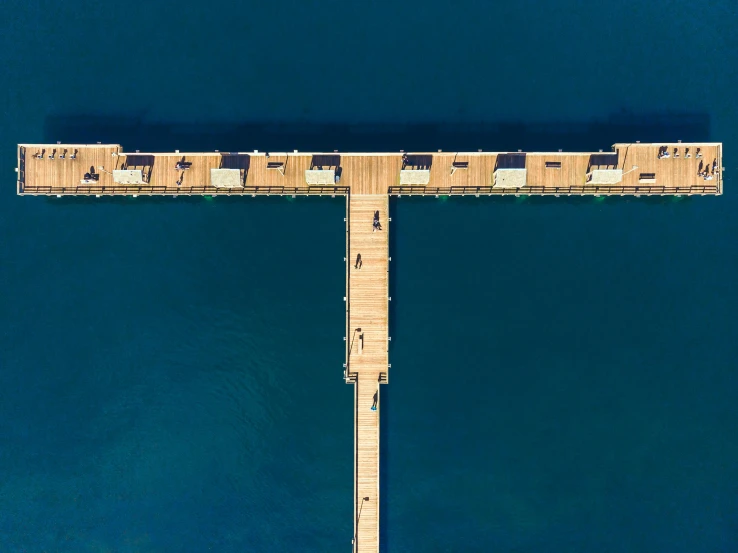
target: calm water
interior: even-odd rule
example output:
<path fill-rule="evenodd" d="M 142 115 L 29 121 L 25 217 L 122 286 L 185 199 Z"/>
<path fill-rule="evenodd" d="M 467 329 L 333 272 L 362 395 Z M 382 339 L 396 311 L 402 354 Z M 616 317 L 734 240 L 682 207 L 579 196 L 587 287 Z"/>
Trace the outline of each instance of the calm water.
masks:
<path fill-rule="evenodd" d="M 719 0 L 707 7 L 681 1 L 664 4 L 595 2 L 427 3 L 264 2 L 254 5 L 10 1 L 0 28 L 1 103 L 0 322 L 0 550 L 9 552 L 350 551 L 352 507 L 352 389 L 343 383 L 344 202 L 340 199 L 17 199 L 13 171 L 17 141 L 115 141 L 130 149 L 303 149 L 608 148 L 615 140 L 724 140 L 727 193 L 719 199 L 401 199 L 392 201 L 392 377 L 383 391 L 383 542 L 385 551 L 724 552 L 738 548 L 738 381 L 736 199 L 733 189 L 738 124 L 734 2 Z"/>

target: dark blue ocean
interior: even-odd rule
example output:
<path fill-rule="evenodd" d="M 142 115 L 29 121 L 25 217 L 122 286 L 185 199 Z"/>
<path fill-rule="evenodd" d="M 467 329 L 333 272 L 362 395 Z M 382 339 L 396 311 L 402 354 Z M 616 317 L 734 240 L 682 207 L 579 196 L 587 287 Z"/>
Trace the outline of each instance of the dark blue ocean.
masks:
<path fill-rule="evenodd" d="M 723 197 L 608 199 L 401 198 L 392 200 L 390 384 L 382 389 L 382 548 L 388 552 L 625 553 L 738 551 L 738 219 L 737 170 L 738 4 L 731 0 L 696 2 L 517 1 L 297 2 L 222 3 L 5 0 L 0 25 L 0 176 L 0 551 L 9 553 L 316 552 L 352 551 L 353 389 L 344 384 L 344 201 L 339 198 L 129 198 L 107 199 L 16 197 L 14 152 L 17 142 L 116 142 L 128 150 L 311 150 L 608 149 L 615 141 L 724 141 Z"/>

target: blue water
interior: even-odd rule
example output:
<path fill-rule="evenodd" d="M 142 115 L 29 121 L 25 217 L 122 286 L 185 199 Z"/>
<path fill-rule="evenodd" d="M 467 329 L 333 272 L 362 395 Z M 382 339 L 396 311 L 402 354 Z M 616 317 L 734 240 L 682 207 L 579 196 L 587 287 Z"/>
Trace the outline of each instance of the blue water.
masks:
<path fill-rule="evenodd" d="M 732 30 L 738 22 L 735 2 L 710 3 L 516 2 L 397 3 L 269 2 L 249 4 L 8 1 L 0 31 L 1 90 L 0 287 L 0 552 L 350 551 L 352 524 L 352 390 L 342 382 L 344 318 L 344 201 L 330 198 L 96 199 L 16 198 L 13 172 L 16 142 L 113 140 L 130 150 L 216 149 L 605 149 L 618 140 L 723 140 L 726 194 L 720 198 L 604 199 L 400 198 L 392 202 L 391 377 L 382 394 L 382 544 L 385 551 L 724 552 L 738 548 L 738 377 L 736 196 L 733 192 L 738 122 L 735 100 L 738 60 Z"/>

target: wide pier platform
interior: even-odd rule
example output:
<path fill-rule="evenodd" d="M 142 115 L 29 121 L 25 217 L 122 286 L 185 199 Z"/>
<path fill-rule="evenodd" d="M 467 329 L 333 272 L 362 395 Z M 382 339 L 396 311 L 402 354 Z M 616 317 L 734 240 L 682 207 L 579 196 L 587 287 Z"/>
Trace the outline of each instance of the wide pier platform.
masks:
<path fill-rule="evenodd" d="M 613 145 L 611 151 L 576 153 L 552 152 L 315 153 L 289 152 L 260 152 L 158 153 L 124 152 L 120 145 L 24 144 L 18 146 L 17 194 L 45 195 L 343 195 L 360 188 L 377 194 L 402 195 L 716 195 L 722 193 L 722 143 L 667 143 L 657 144 L 621 143 Z"/>
<path fill-rule="evenodd" d="M 19 195 L 85 196 L 192 195 L 342 195 L 346 197 L 346 319 L 344 380 L 354 386 L 354 517 L 352 541 L 353 552 L 379 552 L 381 385 L 389 382 L 388 344 L 389 294 L 389 198 L 393 195 L 556 195 L 722 195 L 722 143 L 680 143 L 646 144 L 616 143 L 610 151 L 581 153 L 548 152 L 540 153 L 511 152 L 355 153 L 310 153 L 292 152 L 126 153 L 119 145 L 45 144 L 18 145 L 17 190 Z"/>

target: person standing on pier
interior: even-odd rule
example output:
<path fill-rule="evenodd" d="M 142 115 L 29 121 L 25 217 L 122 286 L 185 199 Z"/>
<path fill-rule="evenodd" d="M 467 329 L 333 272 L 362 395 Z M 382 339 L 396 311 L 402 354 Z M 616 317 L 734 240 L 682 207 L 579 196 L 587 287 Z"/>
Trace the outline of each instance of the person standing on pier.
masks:
<path fill-rule="evenodd" d="M 375 211 L 373 222 L 373 232 L 380 230 L 381 232 L 382 228 L 379 219 L 379 211 Z"/>

